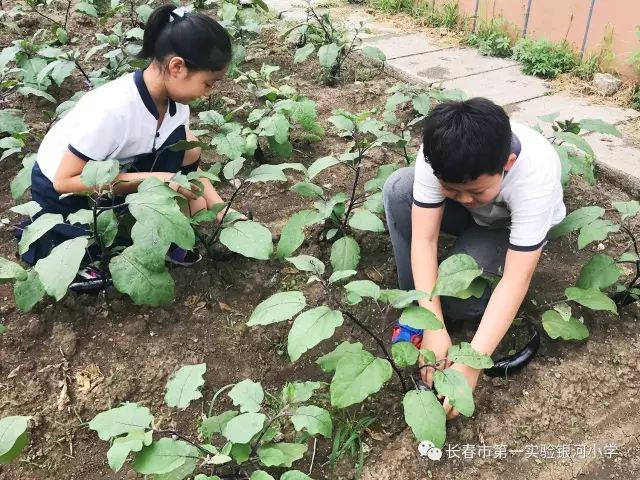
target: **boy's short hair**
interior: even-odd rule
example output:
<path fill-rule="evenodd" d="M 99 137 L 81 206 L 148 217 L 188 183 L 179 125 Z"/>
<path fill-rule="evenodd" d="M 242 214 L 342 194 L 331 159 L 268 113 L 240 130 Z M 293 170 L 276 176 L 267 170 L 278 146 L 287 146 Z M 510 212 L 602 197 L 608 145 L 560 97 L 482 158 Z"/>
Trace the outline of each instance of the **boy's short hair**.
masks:
<path fill-rule="evenodd" d="M 487 99 L 478 97 L 463 101 L 450 101 L 439 104 L 425 117 L 423 136 L 423 152 L 426 160 L 431 166 L 436 177 L 443 181 L 453 183 L 463 183 L 474 180 L 484 174 L 493 175 L 501 173 L 511 151 L 512 134 L 509 119 L 505 111 L 499 106 Z"/>

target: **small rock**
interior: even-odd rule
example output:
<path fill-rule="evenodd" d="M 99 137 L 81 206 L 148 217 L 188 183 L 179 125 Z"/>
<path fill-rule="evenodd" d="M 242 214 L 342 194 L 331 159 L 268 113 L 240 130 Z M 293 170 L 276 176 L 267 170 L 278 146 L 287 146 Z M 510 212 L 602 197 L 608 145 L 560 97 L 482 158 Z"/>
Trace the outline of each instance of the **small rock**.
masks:
<path fill-rule="evenodd" d="M 29 317 L 25 327 L 24 333 L 27 337 L 32 338 L 36 338 L 41 336 L 45 333 L 46 329 L 46 323 L 42 316 L 34 315 Z"/>
<path fill-rule="evenodd" d="M 613 75 L 606 73 L 596 73 L 593 80 L 593 84 L 599 92 L 606 96 L 612 95 L 618 91 L 622 84 L 622 81 Z"/>
<path fill-rule="evenodd" d="M 57 323 L 53 325 L 52 334 L 52 338 L 54 345 L 59 346 L 64 356 L 68 358 L 73 356 L 75 354 L 77 345 L 77 335 L 72 329 L 70 325 L 62 323 Z"/>
<path fill-rule="evenodd" d="M 123 330 L 125 334 L 130 335 L 134 335 L 139 334 L 146 333 L 147 329 L 146 321 L 143 319 L 136 319 L 125 323 Z"/>
<path fill-rule="evenodd" d="M 9 225 L 10 223 L 10 219 L 8 218 L 3 218 L 1 221 L 1 223 L 5 225 Z"/>

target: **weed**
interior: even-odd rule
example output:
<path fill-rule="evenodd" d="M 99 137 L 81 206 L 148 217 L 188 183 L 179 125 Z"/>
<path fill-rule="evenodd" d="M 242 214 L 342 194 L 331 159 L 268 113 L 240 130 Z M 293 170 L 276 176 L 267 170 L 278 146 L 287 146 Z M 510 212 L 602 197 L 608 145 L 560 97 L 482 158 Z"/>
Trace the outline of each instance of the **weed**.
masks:
<path fill-rule="evenodd" d="M 511 37 L 505 31 L 503 19 L 488 21 L 481 22 L 476 32 L 471 33 L 465 37 L 462 43 L 477 48 L 482 55 L 501 57 L 509 57 L 513 54 Z"/>
<path fill-rule="evenodd" d="M 576 56 L 567 42 L 557 43 L 553 43 L 546 39 L 533 40 L 524 38 L 516 43 L 513 50 L 513 58 L 521 62 L 524 73 L 537 76 L 544 78 L 554 78 L 560 74 L 570 71 L 576 64 Z"/>

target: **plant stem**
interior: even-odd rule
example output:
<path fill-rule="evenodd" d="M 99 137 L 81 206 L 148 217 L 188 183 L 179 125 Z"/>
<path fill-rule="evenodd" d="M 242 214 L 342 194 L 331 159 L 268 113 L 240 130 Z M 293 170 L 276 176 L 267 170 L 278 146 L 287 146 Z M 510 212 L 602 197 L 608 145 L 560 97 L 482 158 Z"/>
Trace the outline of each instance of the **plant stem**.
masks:
<path fill-rule="evenodd" d="M 635 262 L 636 268 L 636 273 L 633 279 L 628 285 L 625 292 L 620 304 L 624 305 L 624 303 L 627 299 L 630 293 L 630 290 L 636 286 L 636 282 L 640 279 L 640 260 Z M 630 237 L 633 243 L 634 250 L 636 255 L 640 257 L 640 251 L 637 240 L 632 231 L 627 227 L 621 224 L 621 227 Z"/>
<path fill-rule="evenodd" d="M 96 199 L 92 208 L 93 222 L 93 229 L 96 241 L 100 249 L 100 267 L 102 282 L 101 289 L 106 292 L 107 286 L 107 282 L 109 274 L 106 263 L 108 259 L 108 253 L 104 244 L 101 236 L 98 231 L 98 203 Z"/>
<path fill-rule="evenodd" d="M 356 127 L 356 131 L 354 131 L 354 139 L 358 145 L 358 166 L 356 167 L 354 180 L 353 182 L 352 189 L 349 206 L 345 215 L 344 220 L 344 227 L 346 227 L 348 222 L 349 216 L 353 208 L 356 194 L 356 191 L 359 180 L 361 168 L 362 155 L 363 153 L 360 145 L 357 139 L 358 132 Z"/>
<path fill-rule="evenodd" d="M 226 208 L 221 219 L 220 219 L 218 224 L 212 235 L 207 239 L 207 243 L 210 245 L 215 241 L 224 221 L 224 220 L 230 209 L 233 202 L 240 191 L 247 183 L 246 181 L 243 181 L 236 189 L 230 198 Z"/>
<path fill-rule="evenodd" d="M 403 388 L 403 392 L 407 392 L 408 390 L 405 380 L 399 368 L 394 361 L 381 339 L 376 335 L 365 325 L 356 318 L 353 314 L 346 310 L 345 306 L 333 295 L 327 282 L 322 279 L 322 284 L 326 292 L 332 300 L 346 316 L 372 338 L 374 339 L 382 351 L 385 357 L 398 377 Z"/>
<path fill-rule="evenodd" d="M 68 2 L 65 15 L 65 19 L 63 28 L 66 30 L 68 22 L 70 11 L 72 4 L 72 0 L 68 0 Z"/>
<path fill-rule="evenodd" d="M 202 453 L 206 456 L 212 455 L 210 452 L 204 448 L 199 444 L 192 441 L 183 435 L 178 432 L 171 430 L 155 430 L 154 433 L 161 435 L 168 435 L 175 436 L 195 447 Z"/>
<path fill-rule="evenodd" d="M 56 25 L 60 25 L 60 22 L 48 16 L 37 9 L 36 8 L 31 2 L 26 2 L 29 6 L 33 12 L 48 20 L 54 24 Z"/>
<path fill-rule="evenodd" d="M 90 87 L 93 88 L 93 84 L 89 77 L 76 58 L 75 60 L 74 58 L 74 62 L 77 67 L 80 71 L 89 84 Z"/>
<path fill-rule="evenodd" d="M 260 442 L 268 430 L 272 425 L 275 421 L 283 417 L 292 416 L 292 414 L 281 411 L 271 419 L 265 428 L 261 432 L 251 450 L 249 457 L 250 458 L 254 457 L 257 451 Z"/>

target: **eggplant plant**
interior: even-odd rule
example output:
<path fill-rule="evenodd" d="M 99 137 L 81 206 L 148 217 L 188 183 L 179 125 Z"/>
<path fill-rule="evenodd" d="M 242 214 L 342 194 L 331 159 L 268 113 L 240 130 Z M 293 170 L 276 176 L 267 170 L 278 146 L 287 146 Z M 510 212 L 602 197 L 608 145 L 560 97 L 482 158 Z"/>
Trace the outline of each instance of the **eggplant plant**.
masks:
<path fill-rule="evenodd" d="M 316 391 L 323 389 L 325 384 L 318 382 L 290 382 L 285 384 L 278 396 L 265 392 L 261 384 L 247 379 L 228 385 L 216 391 L 210 402 L 206 417 L 198 423 L 198 436 L 190 436 L 173 428 L 160 418 L 155 418 L 148 408 L 137 403 L 125 403 L 98 414 L 89 423 L 89 429 L 95 431 L 100 439 L 111 443 L 106 457 L 113 472 L 119 472 L 130 457 L 130 466 L 137 473 L 160 478 L 206 480 L 275 480 L 265 469 L 281 471 L 280 480 L 313 480 L 310 476 L 291 468 L 293 464 L 303 458 L 309 449 L 309 440 L 320 437 L 331 438 L 333 430 L 331 414 L 327 409 L 310 402 Z M 206 363 L 183 366 L 171 375 L 166 386 L 164 400 L 169 408 L 183 410 L 204 396 L 201 389 L 205 382 Z M 232 409 L 219 408 L 223 393 Z"/>

